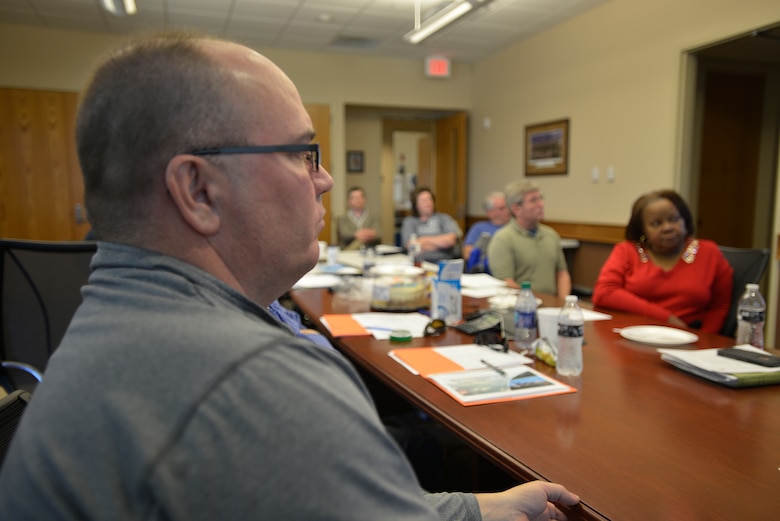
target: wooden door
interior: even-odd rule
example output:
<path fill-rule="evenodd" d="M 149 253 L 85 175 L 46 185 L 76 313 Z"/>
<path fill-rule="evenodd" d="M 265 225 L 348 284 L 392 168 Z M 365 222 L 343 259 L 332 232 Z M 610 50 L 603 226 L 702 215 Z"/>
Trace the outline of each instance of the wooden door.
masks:
<path fill-rule="evenodd" d="M 433 154 L 432 147 L 432 141 L 430 136 L 420 137 L 417 143 L 418 162 L 417 169 L 417 186 L 429 186 L 433 188 L 432 177 Z"/>
<path fill-rule="evenodd" d="M 700 177 L 698 195 L 697 236 L 713 240 L 722 245 L 736 247 L 753 247 L 754 210 L 757 203 L 757 182 L 765 80 L 762 76 L 711 72 L 707 74 L 703 113 L 701 146 Z"/>
<path fill-rule="evenodd" d="M 330 150 L 331 146 L 330 131 L 330 120 L 329 105 L 315 104 L 304 104 L 305 108 L 311 117 L 314 129 L 316 133 L 315 141 L 319 142 L 320 146 L 321 160 L 321 165 L 330 173 Z M 326 213 L 324 218 L 325 222 L 325 226 L 319 236 L 319 240 L 331 244 L 331 224 L 332 220 L 331 207 L 331 194 L 329 192 L 323 195 L 322 200 Z"/>
<path fill-rule="evenodd" d="M 467 186 L 467 118 L 466 113 L 461 112 L 436 120 L 435 135 L 435 174 L 434 191 L 436 195 L 436 205 L 437 211 L 451 215 L 465 233 L 466 218 Z"/>
<path fill-rule="evenodd" d="M 83 183 L 75 149 L 74 125 L 78 93 L 17 89 L 0 89 L 0 237 L 36 240 L 80 240 L 90 228 L 84 211 L 83 194 Z"/>

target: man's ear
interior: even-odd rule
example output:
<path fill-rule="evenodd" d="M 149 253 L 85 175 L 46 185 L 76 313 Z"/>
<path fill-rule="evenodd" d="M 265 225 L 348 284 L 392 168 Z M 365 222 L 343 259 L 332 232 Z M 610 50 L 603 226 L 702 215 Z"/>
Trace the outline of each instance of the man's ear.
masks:
<path fill-rule="evenodd" d="M 216 167 L 200 157 L 189 155 L 177 155 L 168 162 L 165 175 L 165 183 L 168 191 L 182 218 L 198 233 L 205 236 L 213 235 L 219 231 L 220 223 L 220 217 L 214 197 L 219 190 L 216 175 L 217 171 Z"/>

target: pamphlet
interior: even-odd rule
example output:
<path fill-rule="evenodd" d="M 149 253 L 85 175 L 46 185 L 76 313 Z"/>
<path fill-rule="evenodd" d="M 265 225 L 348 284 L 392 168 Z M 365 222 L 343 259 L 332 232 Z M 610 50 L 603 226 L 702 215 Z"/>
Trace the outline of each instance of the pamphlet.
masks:
<path fill-rule="evenodd" d="M 545 375 L 528 366 L 517 366 L 503 368 L 501 373 L 491 369 L 475 370 L 433 374 L 427 377 L 453 397 L 464 405 L 471 405 L 497 402 L 575 392 L 575 389 Z"/>
<path fill-rule="evenodd" d="M 452 346 L 398 349 L 390 352 L 390 356 L 414 373 L 423 376 L 449 394 L 463 405 L 474 405 L 576 392 L 576 389 L 543 374 L 528 365 L 533 360 L 515 352 L 495 351 L 489 347 L 473 344 Z"/>
<path fill-rule="evenodd" d="M 673 349 L 665 348 L 657 350 L 661 355 L 661 359 L 684 371 L 723 385 L 736 388 L 780 384 L 780 368 L 766 367 L 717 355 L 718 348 L 694 350 Z M 764 353 L 764 351 L 749 345 L 738 345 L 740 349 Z"/>

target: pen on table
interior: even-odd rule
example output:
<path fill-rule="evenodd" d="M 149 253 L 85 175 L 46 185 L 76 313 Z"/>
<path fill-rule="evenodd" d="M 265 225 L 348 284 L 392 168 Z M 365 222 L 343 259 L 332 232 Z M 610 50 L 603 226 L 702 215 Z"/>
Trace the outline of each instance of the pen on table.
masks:
<path fill-rule="evenodd" d="M 484 364 L 486 366 L 492 369 L 498 373 L 505 376 L 506 372 L 499 367 L 492 364 L 488 362 L 481 358 L 480 362 Z"/>

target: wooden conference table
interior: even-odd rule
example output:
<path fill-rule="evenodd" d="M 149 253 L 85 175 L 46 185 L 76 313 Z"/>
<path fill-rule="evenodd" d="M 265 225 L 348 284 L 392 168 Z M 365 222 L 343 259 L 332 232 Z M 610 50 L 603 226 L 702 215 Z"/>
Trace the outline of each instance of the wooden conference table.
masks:
<path fill-rule="evenodd" d="M 339 338 L 333 342 L 348 358 L 440 422 L 519 481 L 541 479 L 561 483 L 581 497 L 581 505 L 567 512 L 570 519 L 701 521 L 780 518 L 780 385 L 735 390 L 683 373 L 660 359 L 654 347 L 623 339 L 612 329 L 639 324 L 663 324 L 646 318 L 609 311 L 613 320 L 585 323 L 584 371 L 579 378 L 558 377 L 553 369 L 537 361 L 534 367 L 579 389 L 577 393 L 466 407 L 461 405 L 425 379 L 412 374 L 386 354 L 393 348 L 470 343 L 472 338 L 451 328 L 441 337 L 416 338 L 407 344 L 393 344 L 366 336 Z M 324 313 L 356 312 L 337 301 L 327 289 L 292 291 L 293 299 L 314 321 Z M 691 348 L 726 347 L 734 344 L 733 339 L 697 332 L 700 338 Z M 487 305 L 485 299 L 464 298 L 464 314 Z M 556 298 L 542 296 L 545 305 L 560 306 Z"/>

